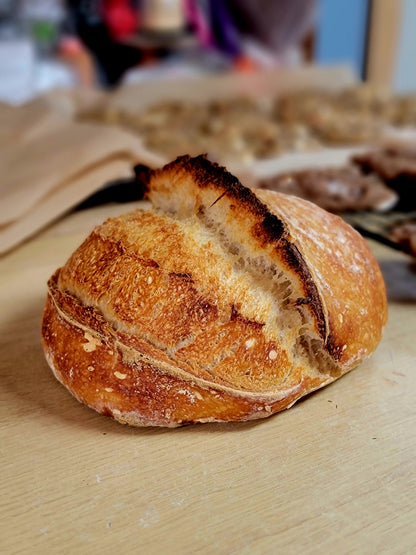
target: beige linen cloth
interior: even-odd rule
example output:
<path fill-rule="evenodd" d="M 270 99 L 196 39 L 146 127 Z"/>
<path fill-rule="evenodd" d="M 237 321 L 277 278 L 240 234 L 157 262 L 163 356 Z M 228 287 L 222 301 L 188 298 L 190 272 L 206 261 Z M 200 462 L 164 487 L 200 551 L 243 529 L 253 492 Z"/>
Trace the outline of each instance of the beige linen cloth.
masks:
<path fill-rule="evenodd" d="M 153 167 L 161 166 L 164 161 L 144 148 L 139 138 L 129 133 L 113 127 L 97 124 L 74 122 L 71 114 L 51 108 L 50 102 L 35 101 L 21 107 L 11 107 L 0 103 L 0 254 L 7 252 L 68 211 L 111 180 L 133 176 L 133 165 L 140 163 Z"/>

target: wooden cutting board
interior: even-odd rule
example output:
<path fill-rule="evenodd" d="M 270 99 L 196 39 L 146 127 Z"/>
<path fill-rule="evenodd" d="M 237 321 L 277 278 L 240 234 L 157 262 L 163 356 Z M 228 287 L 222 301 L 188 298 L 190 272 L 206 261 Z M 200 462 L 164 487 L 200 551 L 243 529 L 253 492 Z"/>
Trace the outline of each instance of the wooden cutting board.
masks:
<path fill-rule="evenodd" d="M 0 427 L 0 450 L 3 464 L 0 476 L 0 553 L 9 553 L 209 553 L 338 553 L 414 553 L 416 548 L 416 403 L 416 264 L 411 258 L 377 243 L 370 243 L 385 276 L 389 300 L 389 321 L 379 348 L 368 361 L 330 386 L 311 395 L 291 408 L 264 421 L 224 425 L 208 424 L 172 430 L 127 428 L 79 404 L 54 378 L 45 361 L 40 342 L 40 318 L 46 294 L 46 280 L 98 222 L 129 207 L 109 206 L 72 214 L 0 260 L 0 366 L 1 370 Z"/>

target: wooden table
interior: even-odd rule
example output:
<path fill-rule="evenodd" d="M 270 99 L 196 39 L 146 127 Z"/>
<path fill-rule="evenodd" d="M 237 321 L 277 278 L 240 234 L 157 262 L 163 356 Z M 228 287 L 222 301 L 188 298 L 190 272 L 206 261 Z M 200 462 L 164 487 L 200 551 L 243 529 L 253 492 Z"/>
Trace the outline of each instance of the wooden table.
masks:
<path fill-rule="evenodd" d="M 416 402 L 416 263 L 409 257 L 376 244 L 371 244 L 384 272 L 389 295 L 390 317 L 383 341 L 371 359 L 335 383 L 309 396 L 291 409 L 261 422 L 222 425 L 208 424 L 171 430 L 130 428 L 114 422 L 79 404 L 53 377 L 45 361 L 40 342 L 40 319 L 46 293 L 46 280 L 80 242 L 95 223 L 130 206 L 108 206 L 71 215 L 0 260 L 0 322 L 1 414 L 0 553 L 101 553 L 246 553 L 414 553 L 416 549 Z"/>

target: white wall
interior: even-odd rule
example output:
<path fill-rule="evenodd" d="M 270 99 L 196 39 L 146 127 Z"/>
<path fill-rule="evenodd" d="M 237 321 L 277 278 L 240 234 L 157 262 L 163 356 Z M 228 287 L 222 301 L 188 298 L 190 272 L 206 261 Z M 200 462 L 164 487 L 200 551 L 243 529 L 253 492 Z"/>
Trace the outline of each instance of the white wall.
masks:
<path fill-rule="evenodd" d="M 416 0 L 403 0 L 402 13 L 402 19 L 401 30 L 398 47 L 396 67 L 394 82 L 394 87 L 397 92 L 408 92 L 412 91 L 416 92 Z"/>

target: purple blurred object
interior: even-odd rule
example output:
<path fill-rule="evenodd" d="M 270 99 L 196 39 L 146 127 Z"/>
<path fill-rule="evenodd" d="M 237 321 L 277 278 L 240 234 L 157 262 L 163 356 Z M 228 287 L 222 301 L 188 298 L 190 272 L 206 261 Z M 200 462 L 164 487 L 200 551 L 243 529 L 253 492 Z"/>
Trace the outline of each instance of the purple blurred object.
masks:
<path fill-rule="evenodd" d="M 214 47 L 215 43 L 211 30 L 209 21 L 201 3 L 196 0 L 185 0 L 184 5 L 185 15 L 188 22 L 198 39 L 201 46 L 205 48 L 210 48 Z"/>
<path fill-rule="evenodd" d="M 228 3 L 224 0 L 210 0 L 209 4 L 210 10 L 211 27 L 213 31 L 217 47 L 231 57 L 238 56 L 242 51 L 241 37 L 235 24 L 234 19 L 228 8 Z"/>

